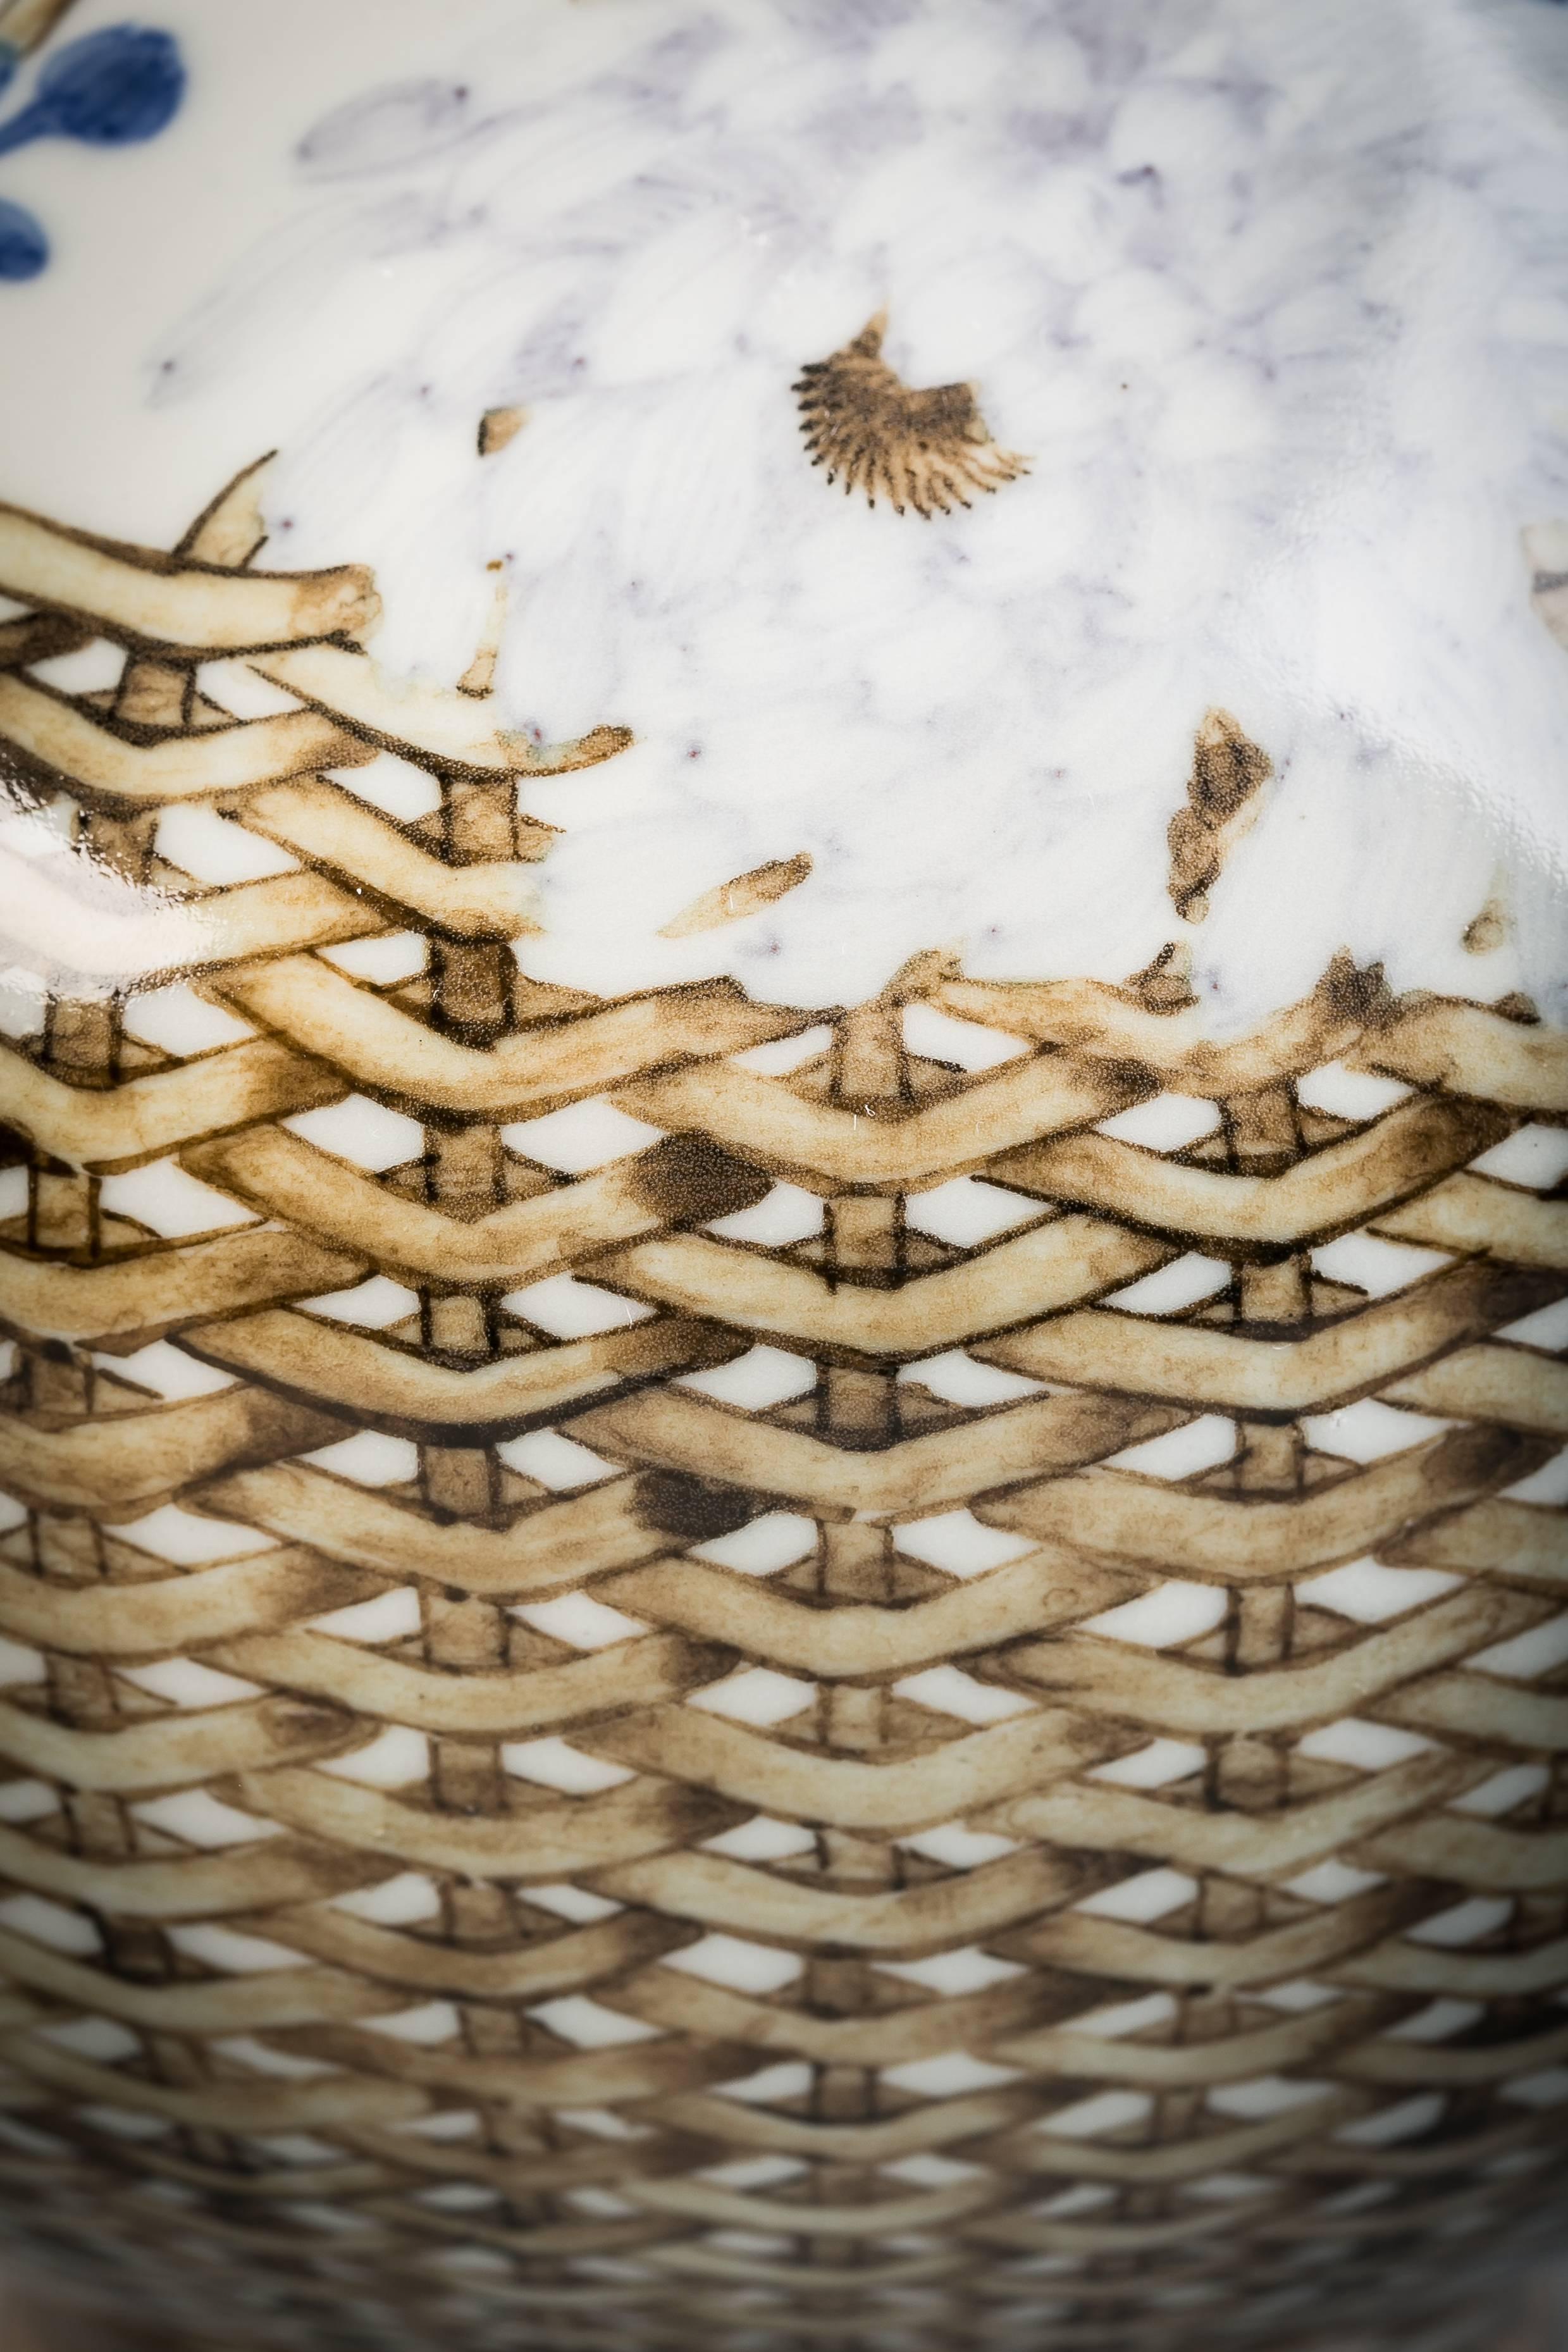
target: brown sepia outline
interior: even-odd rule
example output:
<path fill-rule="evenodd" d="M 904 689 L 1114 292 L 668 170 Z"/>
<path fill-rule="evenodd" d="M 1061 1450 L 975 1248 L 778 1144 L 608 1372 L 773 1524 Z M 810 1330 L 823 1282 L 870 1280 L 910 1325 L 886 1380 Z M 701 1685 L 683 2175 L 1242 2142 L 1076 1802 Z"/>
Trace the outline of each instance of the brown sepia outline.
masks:
<path fill-rule="evenodd" d="M 830 485 L 842 478 L 846 497 L 860 488 L 873 507 L 884 495 L 901 515 L 911 507 L 925 519 L 973 503 L 969 492 L 991 493 L 1028 471 L 1028 459 L 998 448 L 980 415 L 973 386 L 960 383 L 917 390 L 906 385 L 882 356 L 888 318 L 883 310 L 854 339 L 827 359 L 806 364 L 795 384 L 807 448 L 813 466 L 824 467 Z"/>

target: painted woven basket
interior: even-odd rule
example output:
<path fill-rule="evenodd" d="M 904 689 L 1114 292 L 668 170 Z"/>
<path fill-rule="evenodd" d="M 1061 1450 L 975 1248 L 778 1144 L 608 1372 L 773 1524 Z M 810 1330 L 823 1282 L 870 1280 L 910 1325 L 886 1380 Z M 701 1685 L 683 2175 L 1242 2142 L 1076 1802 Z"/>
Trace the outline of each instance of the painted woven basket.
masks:
<path fill-rule="evenodd" d="M 0 749 L 16 789 L 183 923 L 182 963 L 147 995 L 57 998 L 17 1016 L 1 1057 L 0 1305 L 11 1347 L 0 1408 L 0 2171 L 7 2228 L 27 2251 L 179 2329 L 321 2352 L 980 2352 L 980 2347 L 1277 2345 L 1330 2322 L 1421 2324 L 1462 2242 L 1478 2269 L 1549 2242 L 1568 2087 L 1563 1508 L 1552 1460 L 1568 1431 L 1568 1205 L 1549 1192 L 1568 1101 L 1568 1044 L 1525 1003 L 1400 998 L 1341 958 L 1306 1003 L 1217 1046 L 1172 957 L 1122 985 L 978 983 L 936 954 L 852 1010 L 757 1004 L 728 981 L 607 1002 L 527 979 L 526 872 L 550 838 L 516 809 L 518 770 L 612 758 L 613 730 L 544 753 L 498 734 L 484 692 L 392 694 L 356 645 L 369 576 L 261 571 L 249 476 L 170 555 L 0 514 Z M 1200 735 L 1172 877 L 1189 901 L 1263 756 L 1218 712 Z M 196 809 L 291 854 L 287 871 L 209 887 L 177 866 L 168 812 Z M 435 781 L 439 809 L 406 821 L 355 793 L 356 767 L 389 747 Z M 118 687 L 70 696 L 29 667 L 95 639 L 124 649 Z M 237 719 L 201 682 L 220 659 L 268 685 L 263 715 Z"/>

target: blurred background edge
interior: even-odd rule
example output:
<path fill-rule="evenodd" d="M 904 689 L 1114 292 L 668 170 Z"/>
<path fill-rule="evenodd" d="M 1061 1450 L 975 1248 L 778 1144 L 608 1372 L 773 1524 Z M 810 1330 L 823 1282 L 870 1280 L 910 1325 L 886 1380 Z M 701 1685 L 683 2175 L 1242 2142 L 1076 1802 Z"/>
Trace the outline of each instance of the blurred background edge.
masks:
<path fill-rule="evenodd" d="M 0 2352 L 246 2352 L 246 2347 L 230 2335 L 173 2339 L 158 2328 L 139 2326 L 135 2315 L 60 2296 L 56 2290 L 41 2297 L 30 2284 L 22 2287 L 0 2279 Z M 1522 2279 L 1516 2295 L 1499 2298 L 1494 2291 L 1474 2314 L 1470 2332 L 1444 2326 L 1440 2352 L 1454 2352 L 1460 2344 L 1478 2352 L 1568 2352 L 1568 2264 Z M 1395 2338 L 1338 2336 L 1320 2352 L 1422 2352 L 1430 2329 Z M 1319 2352 L 1321 2348 L 1300 2343 L 1293 2352 Z M 317 2352 L 316 2347 L 301 2342 L 296 2352 Z M 1028 2352 L 1051 2352 L 1048 2342 Z M 533 2352 L 549 2352 L 549 2347 L 536 2344 Z"/>

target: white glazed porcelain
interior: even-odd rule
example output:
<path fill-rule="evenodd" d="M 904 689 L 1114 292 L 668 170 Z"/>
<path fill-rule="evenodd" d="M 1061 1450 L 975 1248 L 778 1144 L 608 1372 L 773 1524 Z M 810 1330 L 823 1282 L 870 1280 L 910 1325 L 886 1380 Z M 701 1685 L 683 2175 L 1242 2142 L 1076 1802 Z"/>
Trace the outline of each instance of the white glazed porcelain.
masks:
<path fill-rule="evenodd" d="M 1296 2341 L 1322 2325 L 1434 2327 L 1433 2298 L 1543 2242 L 1567 2073 L 1563 1814 L 1563 736 L 1568 698 L 1563 182 L 1568 18 L 1548 0 L 1382 0 L 1372 10 L 1205 0 L 412 0 L 225 13 L 174 0 L 130 28 L 100 0 L 13 0 L 0 26 L 0 612 L 1 1307 L 0 2158 L 16 2245 L 196 2336 L 350 2348 L 697 2344 L 722 2352 Z"/>

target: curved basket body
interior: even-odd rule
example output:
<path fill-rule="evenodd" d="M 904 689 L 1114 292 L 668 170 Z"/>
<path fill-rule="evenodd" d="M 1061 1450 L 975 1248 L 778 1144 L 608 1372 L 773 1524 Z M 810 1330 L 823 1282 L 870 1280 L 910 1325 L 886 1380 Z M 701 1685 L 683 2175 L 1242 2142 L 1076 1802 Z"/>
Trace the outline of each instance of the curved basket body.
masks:
<path fill-rule="evenodd" d="M 12 2240 L 173 2326 L 329 2352 L 705 2345 L 747 2352 L 1265 2343 L 1449 2301 L 1467 2272 L 1549 2241 L 1568 2078 L 1568 1696 L 1562 1687 L 1568 1207 L 1556 1196 L 1568 1046 L 1521 1007 L 1389 998 L 1349 968 L 1252 1035 L 1215 1045 L 1178 983 L 980 985 L 935 958 L 854 1012 L 758 1006 L 728 982 L 609 1003 L 528 981 L 512 948 L 535 837 L 481 698 L 390 699 L 351 642 L 363 578 L 257 573 L 238 499 L 173 560 L 0 517 L 0 585 L 33 613 L 0 632 L 0 730 L 16 771 L 136 904 L 156 892 L 172 947 L 154 993 L 53 996 L 5 1047 L 0 1308 L 14 1343 L 0 1412 L 0 2181 Z M 287 854 L 226 885 L 181 868 L 175 808 Z M 360 765 L 387 748 L 435 779 L 440 811 L 411 822 L 356 790 Z M 68 696 L 29 665 L 94 636 L 125 649 L 113 693 Z M 279 707 L 242 721 L 204 692 L 200 663 L 252 658 Z"/>

